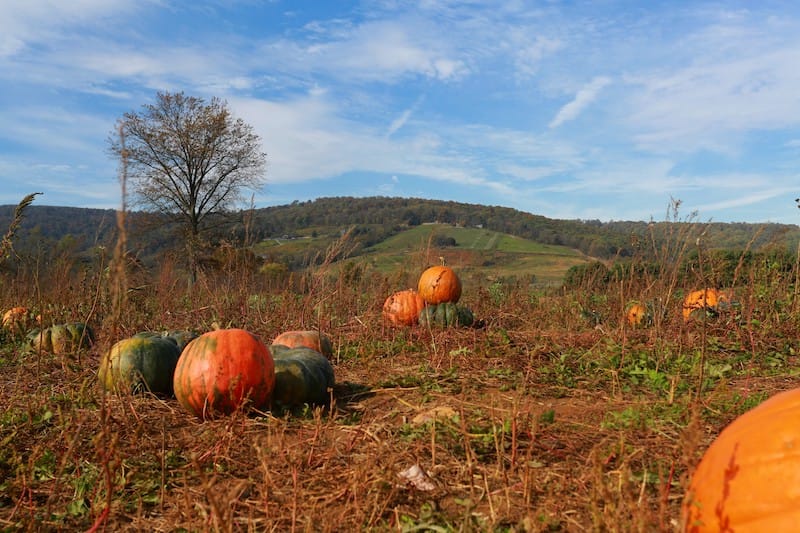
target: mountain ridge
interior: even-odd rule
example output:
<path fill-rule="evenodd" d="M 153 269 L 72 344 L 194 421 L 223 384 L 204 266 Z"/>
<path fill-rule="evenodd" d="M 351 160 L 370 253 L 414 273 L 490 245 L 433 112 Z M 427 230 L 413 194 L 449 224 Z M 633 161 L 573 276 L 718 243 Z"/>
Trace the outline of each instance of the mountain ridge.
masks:
<path fill-rule="evenodd" d="M 326 197 L 280 205 L 231 212 L 222 229 L 211 233 L 212 239 L 255 243 L 265 239 L 296 234 L 315 228 L 320 232 L 340 232 L 347 228 L 354 228 L 354 237 L 362 249 L 366 249 L 408 228 L 424 223 L 439 223 L 487 229 L 528 239 L 541 244 L 564 246 L 578 250 L 587 256 L 608 259 L 631 256 L 644 246 L 654 246 L 666 239 L 675 237 L 676 228 L 682 228 L 683 239 L 697 235 L 707 247 L 721 249 L 759 249 L 778 246 L 793 250 L 800 241 L 800 227 L 791 224 L 759 223 L 702 222 L 690 217 L 661 221 L 614 221 L 553 219 L 507 207 L 418 198 L 372 196 L 368 197 L 343 197 Z M 116 211 L 112 209 L 84 208 L 33 204 L 26 209 L 18 239 L 30 238 L 58 242 L 68 238 L 78 241 L 80 248 L 112 244 L 116 234 Z M 146 222 L 159 216 L 140 211 L 130 213 L 132 243 L 154 253 L 176 245 L 179 237 L 169 233 L 176 227 L 161 223 L 155 230 Z M 0 206 L 0 230 L 9 226 L 15 205 Z"/>

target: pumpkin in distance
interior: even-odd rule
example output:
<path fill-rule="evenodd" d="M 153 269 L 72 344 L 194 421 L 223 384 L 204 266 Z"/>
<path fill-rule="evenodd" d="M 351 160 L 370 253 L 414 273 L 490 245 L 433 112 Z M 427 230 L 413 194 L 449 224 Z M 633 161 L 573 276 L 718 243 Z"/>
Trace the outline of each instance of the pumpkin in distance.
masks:
<path fill-rule="evenodd" d="M 716 313 L 719 308 L 729 305 L 731 302 L 728 294 L 715 288 L 707 288 L 690 292 L 684 299 L 682 309 L 682 313 L 684 321 L 688 321 L 698 314 L 698 312 L 707 312 Z"/>
<path fill-rule="evenodd" d="M 203 419 L 210 418 L 218 414 L 229 414 L 249 404 L 257 406 L 264 405 L 272 392 L 275 378 L 273 358 L 265 344 L 255 335 L 243 329 L 221 329 L 204 333 L 187 344 L 178 360 L 173 381 L 175 397 L 185 409 Z"/>
<path fill-rule="evenodd" d="M 418 291 L 420 295 L 427 304 L 437 304 L 445 302 L 451 302 L 456 303 L 460 298 L 462 290 L 461 281 L 455 272 L 450 267 L 439 265 L 441 266 L 433 266 L 424 271 L 421 275 L 418 282 Z"/>
<path fill-rule="evenodd" d="M 37 352 L 47 352 L 59 355 L 66 355 L 74 353 L 90 346 L 94 343 L 94 335 L 92 329 L 84 323 L 76 322 L 74 323 L 59 324 L 43 329 L 35 329 L 28 333 L 26 338 L 28 349 Z"/>
<path fill-rule="evenodd" d="M 273 404 L 285 407 L 299 406 L 304 404 L 315 405 L 327 404 L 330 399 L 330 390 L 335 384 L 333 367 L 327 358 L 317 351 L 306 347 L 300 347 L 290 348 L 284 345 L 272 345 L 270 349 L 275 363 L 275 385 L 271 399 Z"/>
<path fill-rule="evenodd" d="M 3 329 L 9 330 L 14 333 L 23 333 L 31 320 L 29 311 L 26 307 L 20 306 L 16 306 L 6 311 L 3 315 L 1 324 Z"/>
<path fill-rule="evenodd" d="M 474 317 L 472 312 L 469 308 L 450 302 L 446 302 L 436 305 L 429 305 L 422 310 L 418 318 L 420 326 L 431 326 L 435 325 L 441 327 L 468 326 L 472 325 L 474 321 Z"/>
<path fill-rule="evenodd" d="M 327 335 L 316 330 L 293 330 L 284 332 L 275 337 L 272 344 L 284 345 L 291 348 L 300 347 L 306 347 L 321 353 L 327 357 L 331 357 L 333 353 L 332 343 L 330 339 Z"/>
<path fill-rule="evenodd" d="M 710 531 L 796 531 L 800 520 L 800 399 L 800 387 L 775 395 L 736 419 L 724 429 L 708 448 L 693 474 L 683 503 L 682 516 L 684 531 L 691 533 Z"/>
<path fill-rule="evenodd" d="M 384 303 L 382 313 L 383 317 L 390 323 L 397 326 L 408 326 L 416 324 L 418 321 L 420 313 L 425 306 L 425 302 L 416 290 L 412 289 L 408 289 L 396 292 L 388 297 Z"/>
<path fill-rule="evenodd" d="M 634 301 L 629 303 L 626 307 L 625 314 L 625 320 L 628 325 L 635 327 L 642 327 L 648 325 L 652 320 L 652 316 L 645 305 L 639 302 Z"/>
<path fill-rule="evenodd" d="M 98 376 L 101 384 L 107 391 L 129 391 L 134 393 L 148 391 L 155 393 L 172 394 L 174 372 L 180 353 L 178 346 L 173 340 L 159 336 L 135 335 L 114 344 L 101 360 Z"/>

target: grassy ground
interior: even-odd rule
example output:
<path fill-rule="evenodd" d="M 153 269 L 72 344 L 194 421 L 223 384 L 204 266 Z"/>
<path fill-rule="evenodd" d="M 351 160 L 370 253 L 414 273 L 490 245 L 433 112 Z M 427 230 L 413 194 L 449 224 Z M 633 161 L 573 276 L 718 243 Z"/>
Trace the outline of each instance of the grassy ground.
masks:
<path fill-rule="evenodd" d="M 121 301 L 101 269 L 78 272 L 57 262 L 46 269 L 37 266 L 3 278 L 2 308 L 22 303 L 41 312 L 44 323 L 82 320 L 95 327 L 97 342 L 90 350 L 68 357 L 23 351 L 21 338 L 5 330 L 0 338 L 0 528 L 12 530 L 198 531 L 677 531 L 687 478 L 706 446 L 729 421 L 775 392 L 797 386 L 797 304 L 792 287 L 795 272 L 749 272 L 742 275 L 748 284 L 735 289 L 741 306 L 710 321 L 684 323 L 680 313 L 682 294 L 691 287 L 674 287 L 671 279 L 629 279 L 603 287 L 545 290 L 503 278 L 465 277 L 463 300 L 483 322 L 483 327 L 440 330 L 389 327 L 381 320 L 382 301 L 393 291 L 414 285 L 419 271 L 411 267 L 388 274 L 365 264 L 356 269 L 335 269 L 326 263 L 307 274 L 267 285 L 257 275 L 235 269 L 204 276 L 190 289 L 166 261 L 156 273 L 142 273 Z M 142 330 L 209 329 L 216 325 L 249 329 L 268 342 L 284 329 L 321 329 L 334 339 L 336 383 L 330 408 L 305 408 L 289 413 L 251 412 L 203 423 L 183 411 L 173 397 L 119 396 L 103 392 L 95 377 L 100 356 L 117 340 Z M 621 321 L 627 300 L 656 297 L 665 311 L 648 327 L 632 328 Z M 420 264 L 430 251 L 416 251 Z M 458 270 L 456 254 L 447 261 Z M 414 466 L 423 474 L 407 475 Z"/>

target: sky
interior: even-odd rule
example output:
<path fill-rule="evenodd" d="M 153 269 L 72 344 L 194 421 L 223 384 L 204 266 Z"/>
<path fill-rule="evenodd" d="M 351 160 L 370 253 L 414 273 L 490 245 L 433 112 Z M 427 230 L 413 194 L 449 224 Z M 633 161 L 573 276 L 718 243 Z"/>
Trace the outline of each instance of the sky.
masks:
<path fill-rule="evenodd" d="M 264 189 L 244 193 L 257 208 L 333 196 L 417 197 L 509 207 L 555 219 L 643 220 L 692 219 L 703 221 L 799 224 L 800 168 L 800 3 L 793 1 L 734 1 L 315 0 L 0 0 L 0 204 L 15 204 L 30 192 L 42 192 L 35 204 L 117 209 L 122 204 L 117 162 L 108 153 L 108 139 L 120 116 L 154 102 L 157 92 L 180 92 L 208 100 L 219 97 L 260 136 L 268 161 Z"/>

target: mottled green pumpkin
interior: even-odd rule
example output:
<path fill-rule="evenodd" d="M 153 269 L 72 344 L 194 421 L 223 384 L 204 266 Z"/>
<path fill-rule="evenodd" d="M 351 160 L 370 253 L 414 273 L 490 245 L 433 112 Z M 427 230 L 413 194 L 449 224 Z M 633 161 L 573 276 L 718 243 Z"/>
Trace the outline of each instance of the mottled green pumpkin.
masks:
<path fill-rule="evenodd" d="M 83 323 L 77 322 L 73 323 L 59 324 L 43 329 L 35 329 L 28 333 L 26 340 L 29 349 L 33 351 L 49 352 L 58 355 L 72 354 L 90 346 L 94 343 L 94 334 L 90 327 Z"/>
<path fill-rule="evenodd" d="M 330 390 L 334 386 L 335 380 L 333 367 L 329 361 L 321 352 L 305 347 L 297 347 L 291 348 L 284 345 L 273 344 L 270 348 L 275 364 L 275 386 L 273 390 L 271 401 L 273 405 L 284 407 L 292 407 L 306 404 L 311 405 L 322 405 L 328 403 L 330 399 Z"/>
<path fill-rule="evenodd" d="M 425 326 L 453 327 L 456 326 L 469 326 L 473 324 L 474 318 L 472 311 L 468 308 L 451 302 L 447 302 L 434 305 L 429 305 L 420 312 L 419 319 L 420 325 Z"/>
<path fill-rule="evenodd" d="M 143 331 L 135 334 L 133 337 L 158 337 L 170 340 L 176 344 L 180 353 L 190 341 L 198 337 L 199 334 L 195 332 L 186 330 L 168 330 L 166 331 Z"/>
<path fill-rule="evenodd" d="M 174 340 L 166 337 L 138 335 L 125 339 L 114 344 L 101 360 L 98 376 L 102 385 L 106 390 L 138 392 L 149 391 L 155 393 L 172 394 L 173 376 L 180 352 Z"/>

